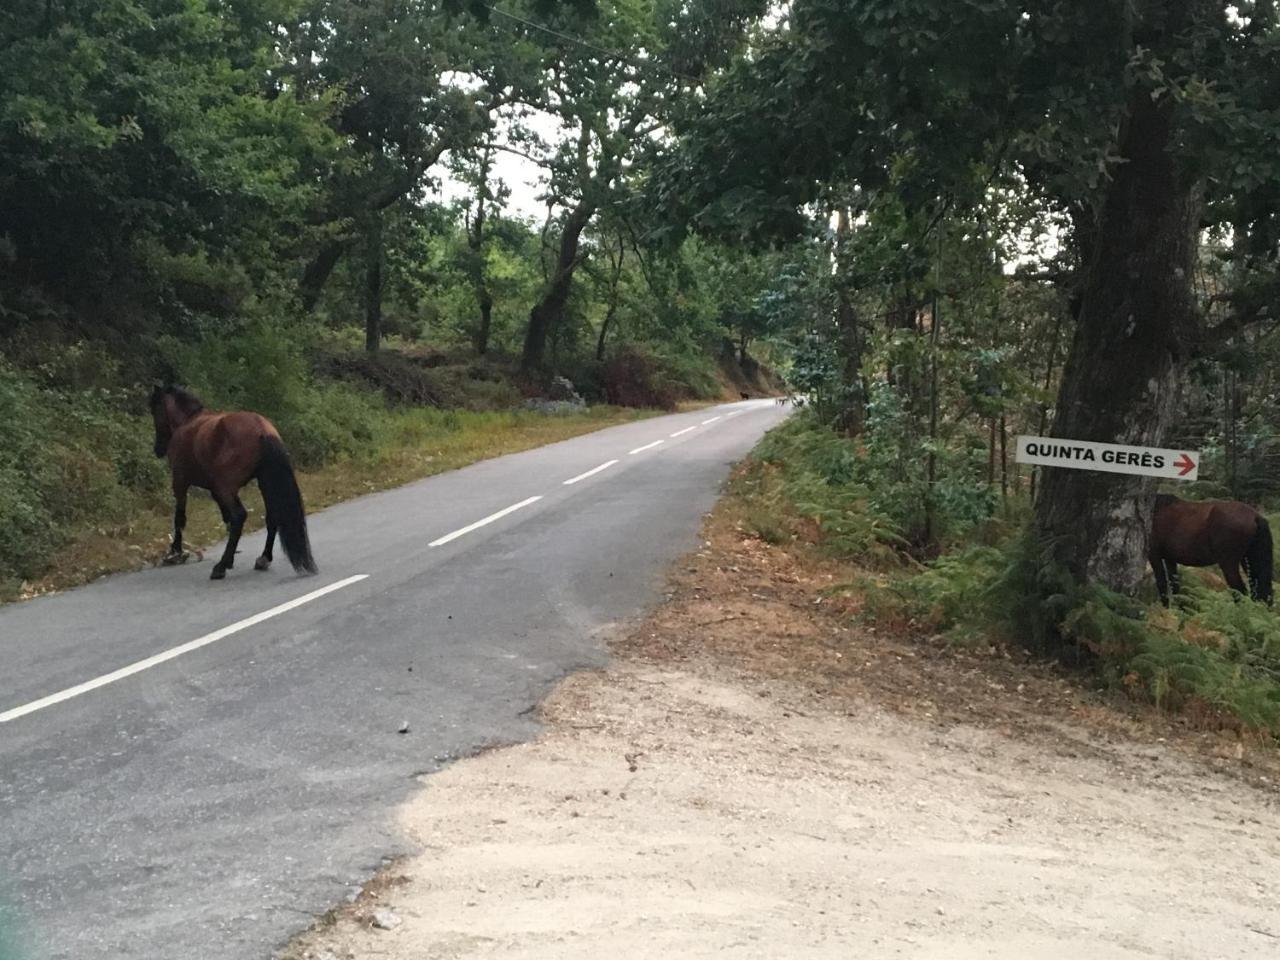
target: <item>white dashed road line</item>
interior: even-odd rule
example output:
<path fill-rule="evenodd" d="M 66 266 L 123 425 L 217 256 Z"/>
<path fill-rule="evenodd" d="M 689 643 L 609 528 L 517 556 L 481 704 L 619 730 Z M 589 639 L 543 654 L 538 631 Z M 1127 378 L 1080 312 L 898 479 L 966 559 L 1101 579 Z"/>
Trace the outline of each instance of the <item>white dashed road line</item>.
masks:
<path fill-rule="evenodd" d="M 0 713 L 0 723 L 8 722 L 108 685 L 213 643 L 303 605 L 309 602 L 365 579 L 369 576 L 362 574 L 349 577 L 190 641 L 101 676 L 45 697 Z"/>
<path fill-rule="evenodd" d="M 563 485 L 571 485 L 596 474 L 620 462 L 616 459 L 612 459 L 594 468 L 567 480 L 563 481 Z"/>
<path fill-rule="evenodd" d="M 0 724 L 6 723 L 113 683 L 213 643 L 280 615 L 326 595 L 366 579 L 368 575 L 362 574 L 349 577 L 190 641 L 106 674 L 34 701 L 0 712 Z M 429 547 L 439 547 L 540 500 L 543 496 L 532 496 L 430 542 Z M 612 459 L 590 470 L 564 481 L 562 485 L 571 485 L 601 472 L 618 463 L 618 459 Z M 707 425 L 748 411 L 741 409 L 722 415 L 715 415 L 698 425 Z M 660 439 L 628 451 L 633 455 L 655 448 L 666 441 Z M 696 424 L 672 433 L 671 438 L 679 437 L 696 429 Z"/>
<path fill-rule="evenodd" d="M 482 519 L 443 536 L 429 543 L 429 547 L 438 547 L 499 519 L 542 499 L 542 496 L 532 496 Z"/>

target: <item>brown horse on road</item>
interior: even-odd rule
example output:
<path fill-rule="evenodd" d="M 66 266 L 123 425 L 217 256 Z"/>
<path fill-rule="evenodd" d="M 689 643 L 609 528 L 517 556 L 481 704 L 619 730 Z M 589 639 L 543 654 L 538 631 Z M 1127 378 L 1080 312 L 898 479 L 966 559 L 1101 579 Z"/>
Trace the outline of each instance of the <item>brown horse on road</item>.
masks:
<path fill-rule="evenodd" d="M 155 455 L 169 460 L 175 501 L 174 540 L 164 562 L 169 564 L 183 561 L 182 533 L 186 520 L 186 500 L 191 485 L 209 490 L 218 505 L 228 529 L 228 541 L 222 557 L 212 570 L 211 579 L 220 580 L 232 566 L 247 513 L 238 492 L 255 477 L 262 492 L 266 510 L 267 539 L 264 552 L 255 563 L 255 570 L 269 569 L 277 531 L 292 567 L 299 572 L 318 572 L 311 552 L 302 498 L 290 460 L 276 428 L 265 418 L 252 412 L 213 412 L 205 410 L 198 398 L 182 387 L 156 387 L 149 400 L 155 426 Z"/>
<path fill-rule="evenodd" d="M 1161 494 L 1156 497 L 1149 556 L 1161 601 L 1168 606 L 1170 586 L 1175 593 L 1180 589 L 1179 564 L 1198 567 L 1218 565 L 1229 586 L 1240 593 L 1247 591 L 1239 569 L 1243 566 L 1249 581 L 1248 593 L 1254 599 L 1271 605 L 1273 597 L 1273 555 L 1272 538 L 1268 521 L 1256 509 L 1237 501 L 1185 501 L 1171 495 Z"/>

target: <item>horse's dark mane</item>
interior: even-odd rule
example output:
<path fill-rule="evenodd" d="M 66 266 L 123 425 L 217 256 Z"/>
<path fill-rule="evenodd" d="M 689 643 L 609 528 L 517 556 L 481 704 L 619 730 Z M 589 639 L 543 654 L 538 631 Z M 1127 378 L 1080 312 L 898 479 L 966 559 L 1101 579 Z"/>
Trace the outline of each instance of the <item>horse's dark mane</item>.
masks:
<path fill-rule="evenodd" d="M 202 402 L 191 392 L 183 387 L 171 385 L 164 388 L 163 394 L 173 398 L 179 409 L 185 416 L 189 417 L 202 412 L 204 408 Z"/>
<path fill-rule="evenodd" d="M 1174 503 L 1179 502 L 1179 498 L 1171 494 L 1164 493 L 1156 494 L 1155 501 L 1155 507 L 1158 508 L 1168 506 Z"/>

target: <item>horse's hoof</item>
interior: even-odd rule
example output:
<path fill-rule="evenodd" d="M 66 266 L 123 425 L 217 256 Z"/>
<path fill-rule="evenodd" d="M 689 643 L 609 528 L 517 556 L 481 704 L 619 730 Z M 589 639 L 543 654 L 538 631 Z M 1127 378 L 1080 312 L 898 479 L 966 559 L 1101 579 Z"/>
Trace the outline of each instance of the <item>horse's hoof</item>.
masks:
<path fill-rule="evenodd" d="M 272 561 L 264 557 L 260 557 L 255 560 L 254 569 L 258 571 L 267 571 L 270 567 Z"/>
<path fill-rule="evenodd" d="M 213 568 L 210 577 L 211 580 L 221 580 L 225 578 L 226 574 L 226 570 L 220 563 Z"/>
<path fill-rule="evenodd" d="M 185 553 L 170 553 L 165 555 L 162 559 L 161 564 L 167 566 L 183 564 L 187 561 L 189 555 Z"/>

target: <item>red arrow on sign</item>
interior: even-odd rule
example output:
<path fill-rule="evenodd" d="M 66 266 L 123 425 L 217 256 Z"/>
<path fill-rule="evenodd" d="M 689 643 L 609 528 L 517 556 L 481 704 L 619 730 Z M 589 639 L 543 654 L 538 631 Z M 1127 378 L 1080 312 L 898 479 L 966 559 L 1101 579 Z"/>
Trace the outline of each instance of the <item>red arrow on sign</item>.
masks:
<path fill-rule="evenodd" d="M 1191 459 L 1189 455 L 1183 453 L 1180 458 L 1174 462 L 1173 466 L 1181 469 L 1178 475 L 1184 476 L 1196 467 L 1195 461 Z"/>

